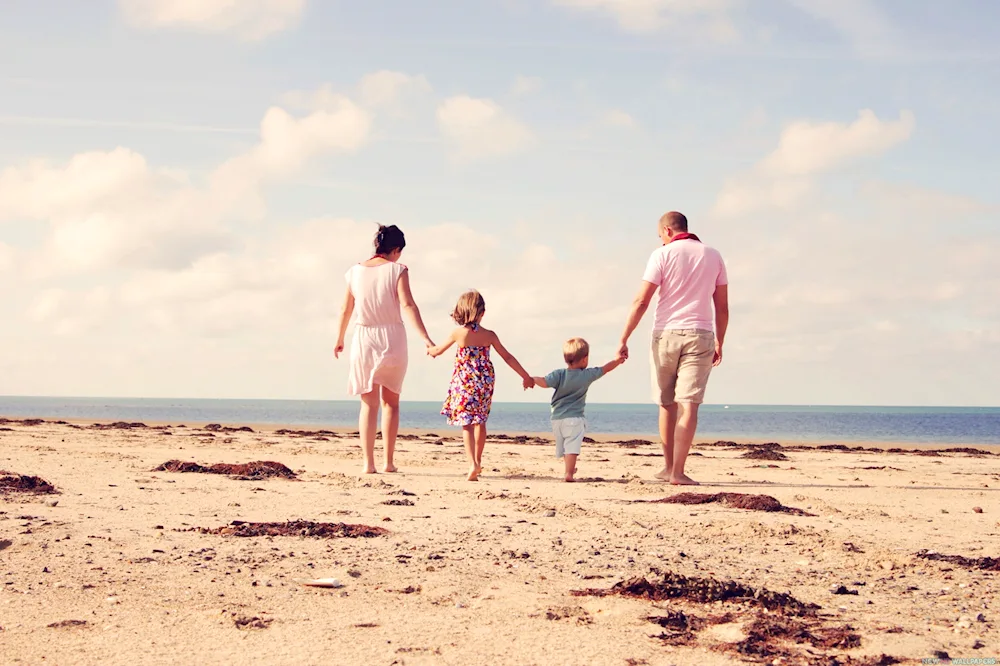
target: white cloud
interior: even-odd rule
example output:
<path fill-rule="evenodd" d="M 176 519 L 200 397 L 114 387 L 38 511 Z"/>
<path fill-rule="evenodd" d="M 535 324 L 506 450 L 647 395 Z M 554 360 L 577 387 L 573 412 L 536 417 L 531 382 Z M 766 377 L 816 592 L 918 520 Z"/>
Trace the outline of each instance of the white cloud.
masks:
<path fill-rule="evenodd" d="M 526 126 L 505 111 L 491 99 L 472 98 L 461 94 L 444 100 L 437 109 L 437 122 L 442 135 L 453 144 L 458 158 L 467 160 L 516 153 L 528 147 L 533 141 L 532 133 Z"/>
<path fill-rule="evenodd" d="M 782 133 L 777 149 L 761 163 L 762 168 L 772 173 L 784 175 L 806 175 L 831 169 L 856 159 L 877 155 L 909 139 L 916 125 L 915 117 L 912 112 L 903 109 L 897 121 L 882 121 L 870 110 L 866 109 L 859 112 L 857 120 L 850 124 L 831 122 L 817 123 L 802 121 L 787 126 Z"/>
<path fill-rule="evenodd" d="M 247 40 L 259 40 L 295 26 L 299 21 L 305 8 L 306 0 L 118 0 L 120 8 L 126 19 L 135 26 L 148 29 L 163 28 L 179 28 L 212 33 L 231 33 Z"/>
<path fill-rule="evenodd" d="M 511 87 L 511 94 L 518 96 L 524 96 L 532 94 L 542 89 L 543 85 L 543 81 L 540 77 L 518 76 L 515 80 Z"/>
<path fill-rule="evenodd" d="M 736 37 L 737 33 L 730 16 L 735 3 L 731 0 L 551 0 L 557 5 L 611 15 L 624 30 L 639 33 L 654 33 L 662 30 L 694 27 L 718 40 L 729 40 Z"/>
<path fill-rule="evenodd" d="M 430 93 L 432 89 L 430 84 L 424 76 L 413 76 L 397 71 L 381 70 L 364 76 L 359 86 L 359 94 L 362 104 L 376 108 L 392 106 L 403 101 L 409 96 L 421 95 Z"/>
<path fill-rule="evenodd" d="M 614 109 L 604 114 L 604 122 L 608 125 L 615 127 L 628 128 L 633 128 L 637 126 L 637 123 L 633 117 L 625 111 L 618 109 Z"/>
<path fill-rule="evenodd" d="M 10 167 L 0 172 L 0 221 L 7 219 L 41 219 L 81 210 L 92 210 L 107 200 L 143 184 L 148 176 L 148 166 L 142 156 L 127 149 L 120 147 L 109 152 L 89 152 L 76 155 L 64 166 L 55 166 L 45 160 L 34 160 L 21 167 Z"/>
<path fill-rule="evenodd" d="M 16 265 L 16 256 L 14 248 L 0 241 L 0 275 L 13 271 Z"/>
<path fill-rule="evenodd" d="M 898 120 L 881 121 L 871 110 L 862 110 L 853 123 L 799 121 L 786 126 L 780 136 L 777 147 L 747 172 L 730 178 L 717 197 L 713 214 L 731 218 L 767 209 L 792 210 L 806 201 L 817 199 L 819 190 L 815 181 L 815 176 L 862 159 L 878 156 L 909 139 L 916 125 L 913 113 L 903 109 Z"/>
<path fill-rule="evenodd" d="M 24 259 L 30 274 L 39 279 L 64 273 L 97 272 L 111 268 L 179 268 L 204 255 L 230 248 L 236 240 L 228 225 L 234 218 L 257 219 L 265 212 L 262 187 L 268 181 L 290 177 L 317 156 L 357 151 L 368 139 L 371 123 L 367 113 L 344 96 L 328 107 L 299 118 L 278 107 L 269 109 L 261 120 L 259 142 L 244 153 L 221 164 L 202 182 L 193 180 L 189 174 L 168 169 L 151 169 L 143 156 L 124 148 L 76 155 L 62 166 L 39 160 L 0 171 L 0 220 L 33 220 L 48 223 L 49 231 L 43 246 Z"/>
<path fill-rule="evenodd" d="M 857 50 L 863 54 L 883 54 L 892 50 L 898 40 L 895 31 L 887 18 L 871 0 L 787 0 L 792 6 L 828 24 L 847 38 Z"/>

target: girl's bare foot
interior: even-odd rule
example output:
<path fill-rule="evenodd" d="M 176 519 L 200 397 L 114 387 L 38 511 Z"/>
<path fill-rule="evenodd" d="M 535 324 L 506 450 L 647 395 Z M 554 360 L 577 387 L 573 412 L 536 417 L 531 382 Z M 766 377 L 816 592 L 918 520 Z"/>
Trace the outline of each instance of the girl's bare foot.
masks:
<path fill-rule="evenodd" d="M 683 474 L 678 476 L 670 479 L 670 483 L 674 485 L 700 485 L 700 483 Z"/>
<path fill-rule="evenodd" d="M 384 467 L 384 472 L 389 473 L 393 473 L 398 472 L 398 468 L 394 465 L 388 464 Z"/>
<path fill-rule="evenodd" d="M 666 481 L 670 481 L 672 475 L 671 470 L 665 467 L 664 469 L 654 475 L 658 479 Z"/>

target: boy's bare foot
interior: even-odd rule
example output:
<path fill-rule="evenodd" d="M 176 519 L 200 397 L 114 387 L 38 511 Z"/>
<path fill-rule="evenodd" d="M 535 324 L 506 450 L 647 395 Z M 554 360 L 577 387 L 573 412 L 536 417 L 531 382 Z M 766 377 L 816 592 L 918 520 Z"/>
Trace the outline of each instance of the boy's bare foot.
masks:
<path fill-rule="evenodd" d="M 700 485 L 700 483 L 692 479 L 686 475 L 683 474 L 670 480 L 671 485 Z"/>
<path fill-rule="evenodd" d="M 658 479 L 666 481 L 671 481 L 672 471 L 665 467 L 664 469 L 654 475 Z"/>
<path fill-rule="evenodd" d="M 394 465 L 386 465 L 384 468 L 384 472 L 389 473 L 393 473 L 398 472 L 398 468 Z"/>

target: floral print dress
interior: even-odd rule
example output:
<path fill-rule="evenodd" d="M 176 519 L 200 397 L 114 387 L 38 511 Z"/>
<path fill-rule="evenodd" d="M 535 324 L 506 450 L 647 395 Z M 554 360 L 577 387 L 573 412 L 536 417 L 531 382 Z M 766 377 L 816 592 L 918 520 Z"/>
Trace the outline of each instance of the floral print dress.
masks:
<path fill-rule="evenodd" d="M 455 365 L 447 397 L 441 412 L 447 419 L 447 424 L 455 426 L 465 426 L 486 423 L 491 409 L 495 380 L 494 367 L 490 358 L 489 346 L 467 346 L 458 348 L 455 360 Z"/>

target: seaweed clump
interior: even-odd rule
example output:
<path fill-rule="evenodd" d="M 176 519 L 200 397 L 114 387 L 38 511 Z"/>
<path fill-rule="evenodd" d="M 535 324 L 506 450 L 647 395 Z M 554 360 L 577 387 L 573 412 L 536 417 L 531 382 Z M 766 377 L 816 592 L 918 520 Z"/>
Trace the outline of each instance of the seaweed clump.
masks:
<path fill-rule="evenodd" d="M 241 480 L 257 480 L 274 477 L 292 479 L 296 478 L 296 473 L 282 463 L 271 461 L 256 461 L 240 464 L 229 464 L 221 463 L 205 466 L 192 462 L 186 462 L 178 460 L 170 460 L 153 469 L 152 471 L 162 471 L 188 473 L 204 473 L 230 475 Z"/>
<path fill-rule="evenodd" d="M 815 516 L 815 515 L 793 507 L 786 506 L 772 496 L 725 492 L 710 494 L 692 493 L 686 492 L 657 500 L 651 500 L 650 503 L 666 503 L 692 505 L 715 503 L 734 508 L 749 510 L 769 512 L 778 512 L 802 516 Z"/>
<path fill-rule="evenodd" d="M 356 524 L 334 523 L 320 523 L 309 521 L 298 520 L 283 522 L 256 522 L 234 521 L 228 525 L 217 528 L 192 528 L 179 531 L 193 531 L 205 534 L 244 537 L 279 536 L 329 538 L 345 537 L 350 538 L 371 538 L 385 535 L 389 532 L 383 528 Z"/>

